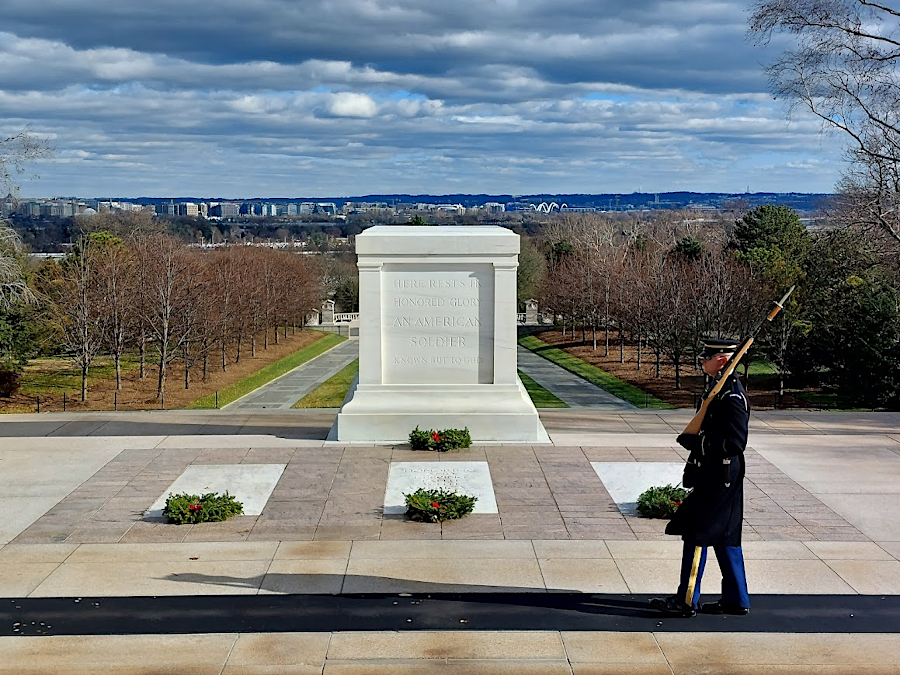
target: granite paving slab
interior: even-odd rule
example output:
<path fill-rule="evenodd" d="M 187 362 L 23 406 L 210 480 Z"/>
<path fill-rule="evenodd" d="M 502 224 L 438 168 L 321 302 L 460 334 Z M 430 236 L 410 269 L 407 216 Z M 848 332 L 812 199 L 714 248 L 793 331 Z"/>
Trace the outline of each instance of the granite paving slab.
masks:
<path fill-rule="evenodd" d="M 215 540 L 216 535 L 228 540 L 295 540 L 475 538 L 606 540 L 655 540 L 664 538 L 664 522 L 635 517 L 624 501 L 618 505 L 592 466 L 592 458 L 602 456 L 606 466 L 625 468 L 657 465 L 656 459 L 678 457 L 681 451 L 671 446 L 632 445 L 603 447 L 486 446 L 447 454 L 414 453 L 389 447 L 267 448 L 217 447 L 125 449 L 57 503 L 43 507 L 44 513 L 14 539 L 18 543 Z M 165 531 L 171 526 L 149 527 L 142 516 L 182 472 L 229 462 L 250 462 L 251 454 L 261 466 L 284 468 L 259 516 L 247 515 L 235 527 L 205 527 L 185 534 Z M 747 476 L 745 484 L 745 538 L 749 541 L 872 541 L 873 537 L 860 530 L 751 448 L 747 452 Z M 475 514 L 458 523 L 428 524 L 420 528 L 407 527 L 385 512 L 385 497 L 394 456 L 429 458 L 416 464 L 446 473 L 475 462 L 487 467 L 497 515 Z M 669 463 L 674 476 L 679 465 Z M 880 540 L 891 541 L 890 531 Z M 344 527 L 355 536 L 341 534 Z"/>

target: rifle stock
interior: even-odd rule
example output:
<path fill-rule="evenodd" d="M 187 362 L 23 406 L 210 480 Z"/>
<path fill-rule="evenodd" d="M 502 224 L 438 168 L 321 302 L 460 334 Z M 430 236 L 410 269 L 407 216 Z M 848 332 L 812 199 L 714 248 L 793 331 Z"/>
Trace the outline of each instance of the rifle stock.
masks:
<path fill-rule="evenodd" d="M 775 302 L 773 307 L 766 316 L 755 328 L 722 370 L 715 384 L 704 398 L 697 412 L 682 433 L 682 436 L 689 435 L 698 435 L 704 418 L 711 402 L 723 387 L 725 381 L 735 370 L 740 360 L 747 352 L 754 341 L 755 337 L 766 322 L 771 322 L 783 307 L 788 298 L 794 290 L 795 286 L 792 286 L 780 300 Z M 679 442 L 682 440 L 680 435 Z"/>

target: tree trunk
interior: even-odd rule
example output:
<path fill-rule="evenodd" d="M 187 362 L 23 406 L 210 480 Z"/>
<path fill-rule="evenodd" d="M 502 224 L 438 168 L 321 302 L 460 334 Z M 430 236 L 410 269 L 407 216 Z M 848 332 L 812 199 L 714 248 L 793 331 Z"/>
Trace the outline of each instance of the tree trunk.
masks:
<path fill-rule="evenodd" d="M 182 355 L 184 366 L 184 389 L 187 390 L 189 389 L 189 369 L 188 354 L 187 347 L 184 347 L 182 351 Z"/>
<path fill-rule="evenodd" d="M 140 356 L 139 375 L 139 379 L 144 379 L 146 376 L 145 363 L 146 341 L 145 335 L 142 330 L 140 341 L 140 345 L 139 350 Z"/>
<path fill-rule="evenodd" d="M 640 332 L 638 333 L 637 350 L 637 370 L 640 371 L 642 363 L 642 336 Z"/>
<path fill-rule="evenodd" d="M 255 333 L 251 333 L 251 357 L 255 358 L 256 354 L 256 348 L 255 350 L 256 341 L 256 337 Z"/>
<path fill-rule="evenodd" d="M 116 378 L 116 389 L 121 391 L 121 356 L 118 352 L 113 355 L 114 359 Z"/>
<path fill-rule="evenodd" d="M 81 401 L 85 402 L 87 398 L 87 385 L 88 367 L 86 363 L 81 364 Z"/>
<path fill-rule="evenodd" d="M 680 372 L 681 370 L 680 357 L 676 356 L 675 363 L 674 362 L 675 368 L 675 384 L 674 388 L 677 390 L 680 390 Z"/>
<path fill-rule="evenodd" d="M 209 356 L 208 351 L 205 351 L 203 358 L 203 381 L 206 382 L 208 378 L 208 364 Z"/>
<path fill-rule="evenodd" d="M 609 357 L 609 347 L 610 335 L 609 331 L 610 315 L 610 291 L 609 284 L 607 284 L 605 299 L 605 321 L 606 343 L 604 356 Z"/>
<path fill-rule="evenodd" d="M 226 344 L 224 338 L 221 342 L 221 362 L 222 372 L 227 372 L 227 359 Z"/>
<path fill-rule="evenodd" d="M 243 335 L 239 334 L 237 340 L 236 360 L 236 364 L 240 362 L 242 345 L 242 336 Z"/>
<path fill-rule="evenodd" d="M 624 329 L 623 331 L 620 325 L 619 334 L 620 356 L 620 363 L 624 363 Z"/>
<path fill-rule="evenodd" d="M 163 392 L 166 375 L 167 363 L 167 359 L 166 346 L 162 344 L 160 352 L 159 370 L 158 379 L 157 397 L 160 398 Z"/>
<path fill-rule="evenodd" d="M 657 351 L 656 354 L 656 372 L 655 377 L 658 378 L 660 377 L 661 359 L 661 355 L 659 351 Z"/>
<path fill-rule="evenodd" d="M 595 352 L 597 348 L 597 339 L 596 322 L 592 317 L 592 339 L 593 346 L 592 348 Z"/>

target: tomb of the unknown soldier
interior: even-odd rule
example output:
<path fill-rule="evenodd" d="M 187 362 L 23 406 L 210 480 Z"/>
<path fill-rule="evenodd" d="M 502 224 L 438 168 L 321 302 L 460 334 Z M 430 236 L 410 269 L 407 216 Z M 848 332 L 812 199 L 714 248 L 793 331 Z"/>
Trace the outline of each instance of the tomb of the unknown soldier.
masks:
<path fill-rule="evenodd" d="M 348 442 L 396 442 L 405 440 L 413 428 L 468 428 L 474 441 L 549 442 L 534 405 L 517 376 L 516 286 L 519 246 L 519 236 L 498 226 L 470 227 L 374 226 L 356 237 L 360 285 L 360 374 L 337 418 L 333 439 Z"/>

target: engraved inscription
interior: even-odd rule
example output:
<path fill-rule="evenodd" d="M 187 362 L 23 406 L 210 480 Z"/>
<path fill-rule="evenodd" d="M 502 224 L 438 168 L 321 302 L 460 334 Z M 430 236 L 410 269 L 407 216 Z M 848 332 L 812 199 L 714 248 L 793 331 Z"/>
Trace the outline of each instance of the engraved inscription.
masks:
<path fill-rule="evenodd" d="M 438 266 L 396 264 L 384 266 L 383 272 L 382 330 L 385 349 L 385 365 L 384 382 L 389 383 L 489 383 L 493 379 L 492 356 L 493 305 L 492 268 L 488 265 L 474 265 L 475 269 L 453 269 L 448 266 Z"/>

